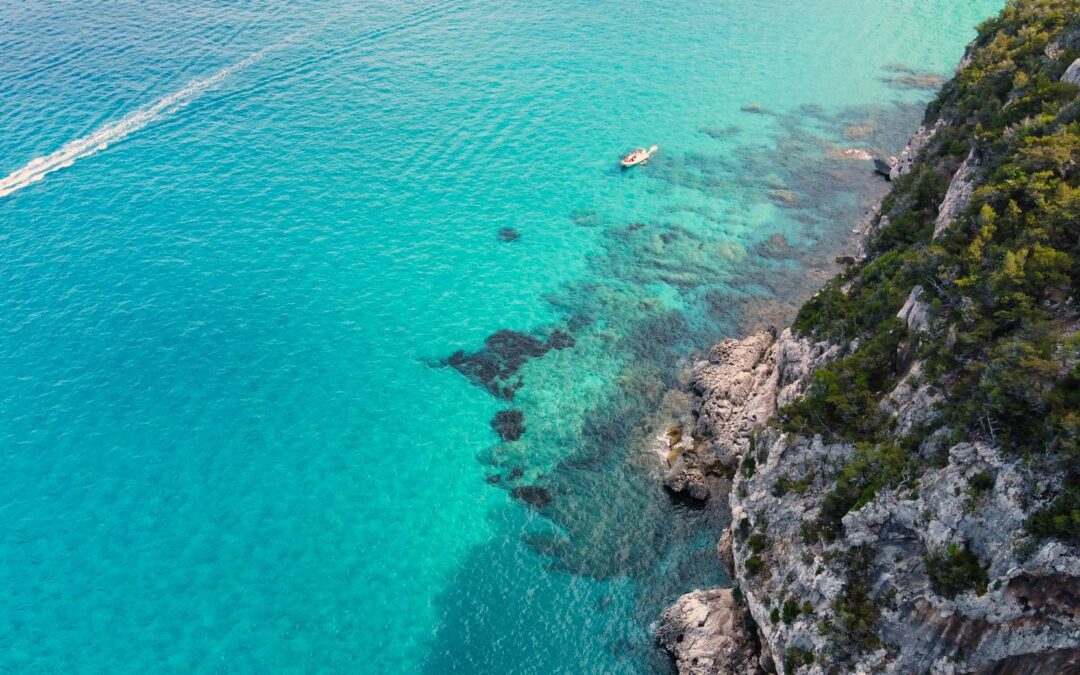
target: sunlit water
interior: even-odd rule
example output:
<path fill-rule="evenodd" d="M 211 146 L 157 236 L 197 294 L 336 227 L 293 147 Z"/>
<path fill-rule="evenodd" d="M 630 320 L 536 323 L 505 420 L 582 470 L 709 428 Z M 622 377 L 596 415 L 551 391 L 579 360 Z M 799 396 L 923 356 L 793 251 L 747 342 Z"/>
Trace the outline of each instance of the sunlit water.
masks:
<path fill-rule="evenodd" d="M 725 511 L 676 506 L 659 487 L 660 459 L 646 447 L 665 422 L 655 412 L 694 352 L 755 322 L 778 321 L 828 273 L 855 220 L 883 189 L 866 162 L 841 158 L 842 147 L 895 153 L 919 120 L 925 73 L 949 74 L 978 22 L 998 9 L 998 0 L 832 0 L 689 3 L 610 2 L 236 3 L 6 3 L 0 13 L 0 430 L 0 671 L 457 672 L 603 673 L 664 672 L 649 629 L 666 603 L 695 586 L 726 583 L 712 550 Z M 501 442 L 489 422 L 500 410 L 520 411 L 524 435 Z M 637 144 L 662 148 L 647 166 L 620 172 L 616 158 Z"/>

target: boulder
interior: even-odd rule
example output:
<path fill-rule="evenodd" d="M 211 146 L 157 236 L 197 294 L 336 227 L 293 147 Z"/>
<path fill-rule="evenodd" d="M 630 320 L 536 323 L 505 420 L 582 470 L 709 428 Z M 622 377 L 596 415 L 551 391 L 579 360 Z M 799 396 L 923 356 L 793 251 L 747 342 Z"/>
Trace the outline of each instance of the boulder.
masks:
<path fill-rule="evenodd" d="M 1080 85 L 1080 58 L 1078 58 L 1069 66 L 1061 78 L 1062 82 L 1076 85 Z"/>
<path fill-rule="evenodd" d="M 874 158 L 873 163 L 874 171 L 888 180 L 891 180 L 891 175 L 893 167 L 891 163 L 880 158 Z"/>
<path fill-rule="evenodd" d="M 679 675 L 742 675 L 763 673 L 758 663 L 758 650 L 750 619 L 745 609 L 736 602 L 731 588 L 730 589 L 695 590 L 683 596 L 664 612 L 657 635 L 659 642 L 674 658 Z"/>

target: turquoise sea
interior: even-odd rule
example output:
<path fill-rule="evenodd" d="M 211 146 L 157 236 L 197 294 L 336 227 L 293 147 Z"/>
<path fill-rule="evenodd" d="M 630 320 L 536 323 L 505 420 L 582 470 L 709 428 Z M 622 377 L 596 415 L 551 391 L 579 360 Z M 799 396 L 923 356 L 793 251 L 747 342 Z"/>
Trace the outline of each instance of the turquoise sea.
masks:
<path fill-rule="evenodd" d="M 699 585 L 726 583 L 712 550 L 726 512 L 674 503 L 658 485 L 661 460 L 647 445 L 664 427 L 681 367 L 716 339 L 780 320 L 830 272 L 855 220 L 884 189 L 867 162 L 843 158 L 844 147 L 894 154 L 914 129 L 939 75 L 950 75 L 977 23 L 999 9 L 1001 0 L 751 0 L 675 3 L 550 0 L 437 2 L 311 0 L 54 2 L 14 1 L 0 6 L 0 341 L 0 672 L 664 673 L 669 666 L 649 627 L 673 598 Z M 648 166 L 620 172 L 616 159 L 637 144 L 661 146 Z"/>

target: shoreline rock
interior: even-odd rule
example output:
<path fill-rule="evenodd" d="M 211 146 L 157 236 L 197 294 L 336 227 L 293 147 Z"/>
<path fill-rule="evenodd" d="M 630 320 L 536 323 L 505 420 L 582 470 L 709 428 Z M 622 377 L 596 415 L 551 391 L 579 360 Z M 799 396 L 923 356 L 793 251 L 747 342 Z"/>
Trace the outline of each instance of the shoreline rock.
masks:
<path fill-rule="evenodd" d="M 679 673 L 686 675 L 755 675 L 767 672 L 758 664 L 755 628 L 748 612 L 738 601 L 732 589 L 698 589 L 682 596 L 664 612 L 657 633 L 659 641 L 673 656 Z"/>
<path fill-rule="evenodd" d="M 1080 557 L 1075 547 L 1052 539 L 1037 541 L 1024 526 L 1060 486 L 1065 477 L 1048 468 L 1037 468 L 996 446 L 992 425 L 986 437 L 945 428 L 923 435 L 913 431 L 934 428 L 942 395 L 926 379 L 927 366 L 908 343 L 897 350 L 891 389 L 875 400 L 896 444 L 912 441 L 911 454 L 896 479 L 850 501 L 825 521 L 826 499 L 840 492 L 841 471 L 867 450 L 851 442 L 785 432 L 769 422 L 779 408 L 802 397 L 817 369 L 858 349 L 858 340 L 834 345 L 772 328 L 716 344 L 690 371 L 688 384 L 695 421 L 680 427 L 680 449 L 664 481 L 693 495 L 697 479 L 716 473 L 732 476 L 727 496 L 733 525 L 718 536 L 717 555 L 736 585 L 731 589 L 699 589 L 683 596 L 665 612 L 657 636 L 682 673 L 864 673 L 1071 672 L 1080 661 Z M 954 158 L 932 168 L 953 173 L 933 223 L 935 239 L 968 208 L 979 178 L 980 155 L 973 146 L 958 167 Z M 897 317 L 917 344 L 920 334 L 947 334 L 923 287 L 913 284 Z M 893 181 L 910 172 L 947 121 L 940 119 L 922 126 L 887 171 Z M 889 226 L 878 204 L 857 227 L 860 260 L 866 257 L 865 242 L 874 229 Z M 1079 58 L 1061 78 L 1080 85 Z M 828 537 L 819 529 L 829 522 Z"/>

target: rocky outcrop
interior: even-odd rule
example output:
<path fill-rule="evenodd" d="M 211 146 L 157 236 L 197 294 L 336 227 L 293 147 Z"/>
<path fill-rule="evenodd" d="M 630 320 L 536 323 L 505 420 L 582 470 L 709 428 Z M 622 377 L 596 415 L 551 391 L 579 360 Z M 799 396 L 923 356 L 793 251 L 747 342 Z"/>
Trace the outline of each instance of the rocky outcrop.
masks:
<path fill-rule="evenodd" d="M 1080 85 L 1080 58 L 1078 58 L 1069 66 L 1061 77 L 1061 81 L 1069 84 Z"/>
<path fill-rule="evenodd" d="M 930 142 L 941 127 L 946 123 L 940 119 L 930 126 L 922 125 L 898 157 L 891 163 L 890 180 L 894 181 L 911 171 L 919 154 Z"/>
<path fill-rule="evenodd" d="M 1075 414 L 1071 375 L 1077 362 L 1075 284 L 1061 281 L 1044 293 L 1022 295 L 1031 310 L 1017 315 L 1046 323 L 1041 376 L 1024 361 L 1012 364 L 1013 354 L 1041 353 L 994 288 L 977 277 L 1000 263 L 980 248 L 984 242 L 956 225 L 977 196 L 999 214 L 1011 212 L 1010 230 L 982 230 L 1020 262 L 1028 252 L 1020 211 L 1034 227 L 1047 228 L 1047 212 L 1008 198 L 1014 170 L 1021 184 L 1034 141 L 1075 120 L 1075 103 L 1061 100 L 1066 91 L 1029 84 L 1061 69 L 1080 43 L 1080 18 L 1056 6 L 1020 0 L 995 23 L 1009 41 L 981 32 L 960 66 L 967 71 L 932 105 L 938 120 L 923 126 L 889 168 L 890 180 L 918 171 L 919 181 L 901 181 L 881 212 L 858 224 L 856 235 L 874 238 L 799 323 L 820 335 L 837 335 L 836 343 L 774 330 L 722 342 L 692 368 L 689 384 L 695 420 L 684 420 L 683 465 L 727 473 L 732 526 L 719 535 L 717 552 L 737 591 L 694 591 L 666 614 L 661 640 L 675 656 L 680 672 L 889 673 L 1080 673 L 1080 545 L 1074 533 L 1075 436 L 1061 421 Z M 1017 135 L 1028 113 L 1009 106 L 1041 100 L 1047 123 L 1029 138 Z M 1065 156 L 1052 160 L 1057 182 L 1073 175 L 1074 162 Z M 1079 58 L 1065 68 L 1061 81 L 1080 86 Z M 1065 24 L 1047 45 L 1041 41 L 1053 21 Z M 741 624 L 732 618 L 742 606 L 749 616 Z M 1071 230 L 1058 228 L 1056 236 L 1070 242 Z M 933 242 L 947 232 L 961 241 Z M 1055 135 L 1046 147 L 1066 144 Z M 1019 69 L 1006 80 L 994 74 Z M 937 178 L 951 176 L 947 189 Z"/>
<path fill-rule="evenodd" d="M 851 672 L 965 672 L 1008 671 L 1008 665 L 1036 653 L 1054 653 L 1080 660 L 1079 559 L 1056 542 L 1033 548 L 1022 527 L 1033 505 L 1024 503 L 1025 469 L 986 444 L 963 442 L 948 449 L 946 466 L 915 476 L 908 485 L 882 491 L 867 504 L 843 517 L 843 535 L 832 542 L 807 541 L 804 525 L 819 515 L 823 496 L 835 486 L 831 467 L 851 459 L 853 447 L 784 435 L 768 429 L 761 435 L 762 453 L 753 477 L 737 476 L 732 494 L 733 517 L 747 534 L 733 542 L 734 562 L 744 597 L 782 672 L 792 654 L 812 653 L 816 659 L 811 667 L 792 666 L 793 672 L 824 672 L 830 665 Z M 970 550 L 986 579 L 951 596 L 935 586 L 935 578 L 948 571 L 949 551 Z M 859 610 L 872 625 L 861 650 L 837 640 L 836 629 L 851 639 L 858 626 L 849 616 Z M 860 607 L 848 595 L 854 584 L 866 590 Z M 1057 602 L 1045 602 L 1046 593 L 1063 593 Z M 1022 672 L 1058 672 L 1051 665 Z M 806 488 L 779 490 L 778 485 L 795 483 Z"/>
<path fill-rule="evenodd" d="M 779 406 L 791 401 L 801 393 L 807 375 L 817 366 L 835 356 L 838 350 L 833 346 L 794 337 L 789 329 L 778 335 L 775 330 L 766 330 L 742 340 L 731 339 L 720 342 L 711 349 L 707 360 L 696 363 L 691 370 L 690 386 L 695 396 L 694 412 L 697 422 L 691 429 L 677 429 L 677 439 L 669 445 L 669 469 L 663 482 L 669 490 L 703 501 L 711 494 L 706 477 L 710 474 L 732 475 L 748 445 L 751 432 L 769 419 Z"/>
<path fill-rule="evenodd" d="M 732 467 L 752 455 L 756 469 L 736 471 L 729 498 L 734 532 L 723 532 L 717 555 L 731 570 L 759 639 L 751 639 L 737 621 L 733 598 L 722 589 L 690 593 L 666 613 L 660 640 L 674 653 L 680 673 L 760 672 L 762 648 L 768 648 L 777 672 L 823 673 L 832 668 L 848 672 L 1053 672 L 1080 654 L 1080 556 L 1057 542 L 1034 545 L 1022 525 L 1039 503 L 1031 501 L 1030 469 L 985 442 L 968 441 L 947 445 L 943 436 L 931 436 L 920 450 L 927 466 L 942 456 L 942 466 L 915 473 L 898 487 L 883 489 L 865 504 L 845 515 L 837 538 L 807 538 L 807 526 L 816 523 L 826 494 L 835 489 L 838 470 L 854 458 L 854 446 L 784 433 L 763 423 L 781 405 L 800 397 L 812 372 L 838 355 L 838 347 L 809 341 L 786 331 L 774 338 L 771 331 L 719 344 L 694 370 L 693 387 L 699 397 L 697 433 L 710 439 L 695 451 Z M 899 437 L 933 418 L 938 394 L 922 380 L 922 364 L 916 360 L 880 405 L 895 418 Z M 954 593 L 937 587 L 935 566 L 949 565 L 949 551 L 969 551 L 986 579 Z M 836 635 L 850 632 L 849 588 L 866 588 L 863 610 L 871 614 L 873 627 L 861 648 L 853 648 Z M 931 330 L 929 312 L 916 287 L 899 315 L 914 330 Z M 1046 654 L 1045 664 L 1031 655 Z"/>
<path fill-rule="evenodd" d="M 746 608 L 740 605 L 731 589 L 694 590 L 681 598 L 664 612 L 658 632 L 659 641 L 674 657 L 679 673 L 686 675 L 746 675 L 766 672 L 758 665 L 756 639 L 752 622 Z"/>
<path fill-rule="evenodd" d="M 970 203 L 974 187 L 973 177 L 978 167 L 978 162 L 976 152 L 973 148 L 952 178 L 944 200 L 940 206 L 934 229 L 934 238 L 940 236 L 949 225 Z"/>
<path fill-rule="evenodd" d="M 1045 503 L 1031 496 L 1050 492 L 1059 476 L 1035 475 L 1022 462 L 989 443 L 972 439 L 949 443 L 948 433 L 932 433 L 918 448 L 919 458 L 901 484 L 883 488 L 841 519 L 832 538 L 809 533 L 820 527 L 825 501 L 837 488 L 838 474 L 859 452 L 852 444 L 784 433 L 766 423 L 780 407 L 802 396 L 814 371 L 847 351 L 827 342 L 815 342 L 786 331 L 764 331 L 742 340 L 724 340 L 693 368 L 690 380 L 698 419 L 683 455 L 692 466 L 724 466 L 734 475 L 729 497 L 733 528 L 721 534 L 716 553 L 737 583 L 744 610 L 727 589 L 700 590 L 683 597 L 665 616 L 659 639 L 675 657 L 680 673 L 790 672 L 937 673 L 988 672 L 1052 673 L 1080 660 L 1080 555 L 1059 542 L 1036 543 L 1023 528 L 1028 517 Z M 898 440 L 935 420 L 940 394 L 925 380 L 921 361 L 914 360 L 880 404 Z M 912 335 L 938 329 L 922 288 L 915 286 L 898 314 Z M 949 586 L 953 567 L 967 564 L 968 583 Z"/>
<path fill-rule="evenodd" d="M 930 330 L 929 307 L 922 299 L 925 290 L 920 285 L 916 285 L 912 289 L 905 303 L 896 316 L 904 322 L 910 333 L 925 332 Z"/>

